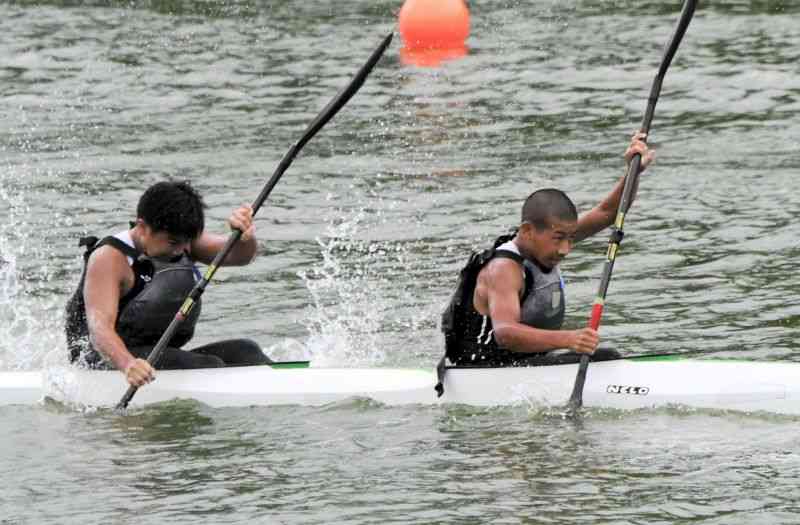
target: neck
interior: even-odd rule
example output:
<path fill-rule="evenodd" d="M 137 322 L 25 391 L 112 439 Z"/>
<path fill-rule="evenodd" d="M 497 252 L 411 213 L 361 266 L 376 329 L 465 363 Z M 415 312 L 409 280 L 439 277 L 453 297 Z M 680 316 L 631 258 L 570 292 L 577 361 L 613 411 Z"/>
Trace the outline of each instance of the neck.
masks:
<path fill-rule="evenodd" d="M 549 273 L 553 268 L 548 268 L 540 263 L 537 257 L 533 254 L 527 252 L 517 241 L 516 236 L 512 241 L 517 248 L 521 256 L 525 259 L 536 265 L 537 267 L 545 273 Z"/>
<path fill-rule="evenodd" d="M 141 226 L 137 224 L 129 230 L 129 233 L 136 249 L 141 253 L 145 253 L 141 240 L 140 236 L 141 236 L 140 227 Z"/>
<path fill-rule="evenodd" d="M 511 241 L 516 247 L 521 256 L 525 259 L 538 264 L 536 261 L 536 258 L 523 247 L 522 244 L 517 241 L 516 235 Z"/>

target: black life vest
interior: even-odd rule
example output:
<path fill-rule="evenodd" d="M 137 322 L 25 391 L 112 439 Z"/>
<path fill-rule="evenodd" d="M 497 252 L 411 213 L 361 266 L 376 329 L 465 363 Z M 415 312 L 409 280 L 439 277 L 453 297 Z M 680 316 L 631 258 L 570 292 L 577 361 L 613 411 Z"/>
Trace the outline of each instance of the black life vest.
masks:
<path fill-rule="evenodd" d="M 441 329 L 445 338 L 445 356 L 452 364 L 480 364 L 484 366 L 496 366 L 508 361 L 510 352 L 498 348 L 492 339 L 483 344 L 474 343 L 467 335 L 476 331 L 476 323 L 486 322 L 475 310 L 473 304 L 474 292 L 479 272 L 492 259 L 500 257 L 510 258 L 518 263 L 523 268 L 525 277 L 525 287 L 520 301 L 525 300 L 533 286 L 533 275 L 523 263 L 523 259 L 519 254 L 505 250 L 496 249 L 514 238 L 515 233 L 502 236 L 495 240 L 491 248 L 478 252 L 473 252 L 467 263 L 462 269 L 454 292 L 448 305 L 442 315 Z"/>
<path fill-rule="evenodd" d="M 65 329 L 71 363 L 82 359 L 88 365 L 97 365 L 104 359 L 90 344 L 83 292 L 88 260 L 93 251 L 104 245 L 110 245 L 133 259 L 132 268 L 135 277 L 134 286 L 119 302 L 117 319 L 115 327 L 117 333 L 128 348 L 139 346 L 154 346 L 166 330 L 193 287 L 199 274 L 191 259 L 185 253 L 170 261 L 147 257 L 116 237 L 108 236 L 98 242 L 97 237 L 87 237 L 80 240 L 79 246 L 85 246 L 83 270 L 79 285 L 67 304 Z M 201 309 L 201 301 L 199 297 L 192 310 L 176 331 L 169 343 L 169 347 L 180 348 L 192 338 Z"/>

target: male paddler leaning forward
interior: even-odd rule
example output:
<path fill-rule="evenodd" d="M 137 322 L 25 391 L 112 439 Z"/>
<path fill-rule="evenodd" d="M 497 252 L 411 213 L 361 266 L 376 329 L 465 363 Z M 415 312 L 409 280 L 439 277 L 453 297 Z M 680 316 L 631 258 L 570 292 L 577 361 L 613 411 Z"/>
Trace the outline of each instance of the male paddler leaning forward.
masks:
<path fill-rule="evenodd" d="M 594 354 L 598 347 L 599 334 L 589 327 L 570 330 L 562 329 L 565 313 L 565 289 L 559 266 L 575 244 L 613 225 L 624 186 L 623 176 L 607 196 L 595 207 L 579 216 L 574 204 L 564 192 L 556 189 L 541 189 L 532 193 L 523 204 L 520 226 L 515 233 L 498 238 L 490 249 L 474 253 L 462 271 L 457 289 L 443 316 L 442 329 L 445 334 L 446 356 L 454 365 L 505 366 L 540 364 L 556 361 L 576 361 L 579 353 Z M 653 159 L 655 153 L 646 146 L 644 133 L 635 133 L 623 156 L 627 165 L 637 152 L 642 157 L 641 170 L 645 169 Z M 619 354 L 598 350 L 595 359 L 612 358 Z M 566 357 L 563 351 L 546 354 L 557 349 L 571 350 Z"/>
<path fill-rule="evenodd" d="M 131 223 L 131 228 L 103 238 L 90 237 L 80 240 L 86 247 L 84 268 L 79 286 L 67 304 L 66 332 L 71 361 L 92 368 L 106 369 L 115 368 L 124 374 L 129 384 L 137 387 L 154 380 L 154 369 L 146 359 L 201 276 L 195 262 L 210 264 L 226 243 L 228 237 L 205 232 L 203 199 L 189 183 L 168 181 L 154 184 L 143 193 L 137 205 L 135 222 Z M 201 307 L 199 300 L 172 338 L 155 367 L 162 369 L 179 369 L 266 364 L 271 363 L 255 342 L 245 339 L 224 340 L 189 350 L 182 349 L 193 336 Z M 257 247 L 251 206 L 244 205 L 233 211 L 228 220 L 229 227 L 243 233 L 224 261 L 224 265 L 246 265 L 255 258 Z"/>

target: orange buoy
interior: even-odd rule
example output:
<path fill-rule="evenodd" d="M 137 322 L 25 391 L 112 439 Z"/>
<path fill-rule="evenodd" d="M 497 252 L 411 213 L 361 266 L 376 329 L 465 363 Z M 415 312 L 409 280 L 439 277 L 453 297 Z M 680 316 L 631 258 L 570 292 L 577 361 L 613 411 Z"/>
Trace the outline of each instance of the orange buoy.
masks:
<path fill-rule="evenodd" d="M 399 29 L 406 48 L 410 49 L 429 48 L 441 49 L 456 48 L 463 48 L 466 39 L 469 35 L 470 23 L 469 11 L 463 0 L 406 0 L 399 13 L 398 17 Z"/>

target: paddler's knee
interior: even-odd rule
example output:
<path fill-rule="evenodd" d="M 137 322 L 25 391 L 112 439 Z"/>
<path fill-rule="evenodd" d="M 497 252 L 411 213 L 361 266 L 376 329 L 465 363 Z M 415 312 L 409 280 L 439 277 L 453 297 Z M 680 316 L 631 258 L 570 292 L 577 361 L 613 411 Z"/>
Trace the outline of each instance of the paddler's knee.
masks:
<path fill-rule="evenodd" d="M 597 348 L 592 357 L 592 361 L 600 361 L 621 359 L 622 357 L 620 353 L 614 349 L 608 348 Z"/>
<path fill-rule="evenodd" d="M 231 341 L 237 349 L 238 355 L 235 363 L 229 363 L 229 366 L 244 365 L 244 366 L 253 365 L 272 364 L 273 362 L 263 351 L 258 343 L 249 339 L 238 339 Z"/>
<path fill-rule="evenodd" d="M 173 355 L 169 361 L 161 368 L 168 369 L 185 369 L 208 368 L 214 368 L 225 367 L 226 363 L 219 357 L 214 355 L 194 353 L 190 351 L 178 350 L 179 354 Z"/>

